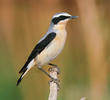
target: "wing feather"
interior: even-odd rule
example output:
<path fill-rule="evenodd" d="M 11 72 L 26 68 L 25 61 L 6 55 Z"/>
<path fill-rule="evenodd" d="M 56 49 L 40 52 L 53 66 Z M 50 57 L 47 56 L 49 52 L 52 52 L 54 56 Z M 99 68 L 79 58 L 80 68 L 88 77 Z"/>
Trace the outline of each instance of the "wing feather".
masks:
<path fill-rule="evenodd" d="M 47 47 L 56 36 L 56 33 L 54 32 L 50 33 L 43 39 L 43 40 L 38 43 L 32 51 L 26 62 L 22 68 L 19 72 L 20 73 L 25 72 L 27 69 L 28 64 L 39 54 Z"/>

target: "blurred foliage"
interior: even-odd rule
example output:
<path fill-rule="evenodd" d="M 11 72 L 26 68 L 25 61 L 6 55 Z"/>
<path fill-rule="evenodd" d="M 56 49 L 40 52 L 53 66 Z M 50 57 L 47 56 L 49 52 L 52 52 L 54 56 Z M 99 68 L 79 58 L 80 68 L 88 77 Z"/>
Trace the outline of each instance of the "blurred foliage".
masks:
<path fill-rule="evenodd" d="M 48 82 L 48 78 L 35 67 L 27 74 L 20 85 L 20 86 L 16 87 L 16 82 L 19 76 L 18 73 L 21 68 L 25 62 L 28 56 L 32 49 L 41 37 L 47 32 L 49 24 L 53 15 L 58 12 L 67 12 L 73 15 L 79 15 L 80 17 L 79 19 L 69 22 L 67 26 L 68 36 L 67 41 L 65 47 L 63 51 L 53 62 L 59 66 L 61 70 L 60 78 L 61 82 L 61 89 L 59 93 L 58 100 L 80 100 L 81 97 L 86 96 L 88 100 L 109 100 L 110 98 L 109 93 L 110 95 L 110 86 L 109 69 L 110 63 L 109 65 L 110 55 L 110 27 L 109 29 L 110 23 L 109 19 L 110 17 L 110 6 L 109 8 L 110 0 L 84 0 L 86 1 L 78 0 L 0 0 L 0 100 L 37 100 L 35 99 L 43 100 L 47 100 L 49 91 Z M 47 70 L 47 66 L 43 67 Z"/>

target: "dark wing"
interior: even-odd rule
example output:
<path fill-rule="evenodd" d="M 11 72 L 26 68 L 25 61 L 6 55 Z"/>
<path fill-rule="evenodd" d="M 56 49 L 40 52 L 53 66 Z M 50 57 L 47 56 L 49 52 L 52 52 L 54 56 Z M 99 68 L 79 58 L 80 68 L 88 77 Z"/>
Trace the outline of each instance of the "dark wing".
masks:
<path fill-rule="evenodd" d="M 44 50 L 47 46 L 47 44 L 48 46 L 55 37 L 56 35 L 56 33 L 52 32 L 53 33 L 49 33 L 45 38 L 46 39 L 44 39 L 37 44 L 28 58 L 28 59 L 22 68 L 19 72 L 20 73 L 25 72 L 27 70 L 27 66 L 32 60 L 34 58 Z"/>

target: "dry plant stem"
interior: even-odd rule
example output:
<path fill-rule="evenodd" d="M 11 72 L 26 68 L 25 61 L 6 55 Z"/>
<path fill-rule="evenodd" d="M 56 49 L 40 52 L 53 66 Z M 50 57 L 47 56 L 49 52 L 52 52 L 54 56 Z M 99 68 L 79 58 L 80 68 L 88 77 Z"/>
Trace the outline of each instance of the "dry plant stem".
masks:
<path fill-rule="evenodd" d="M 54 81 L 53 79 L 52 82 L 51 80 L 49 86 L 50 84 L 50 91 L 48 100 L 57 100 L 58 86 L 59 85 L 55 82 Z M 53 78 L 58 80 L 57 73 L 58 75 L 58 69 L 54 67 L 49 69 L 50 74 L 51 78 L 52 76 Z"/>

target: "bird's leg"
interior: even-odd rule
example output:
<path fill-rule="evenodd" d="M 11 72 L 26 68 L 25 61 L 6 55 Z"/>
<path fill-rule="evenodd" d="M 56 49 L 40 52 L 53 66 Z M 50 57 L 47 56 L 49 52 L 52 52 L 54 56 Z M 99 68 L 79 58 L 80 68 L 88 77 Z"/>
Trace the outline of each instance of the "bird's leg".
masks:
<path fill-rule="evenodd" d="M 60 68 L 55 64 L 49 63 L 48 65 L 52 66 L 53 67 L 57 68 L 58 72 L 56 73 L 60 74 Z"/>
<path fill-rule="evenodd" d="M 38 69 L 45 73 L 50 79 L 51 77 L 51 81 L 52 80 L 57 84 L 58 84 L 58 80 L 53 78 L 54 77 L 50 76 L 51 75 L 47 73 L 49 72 L 46 72 L 43 68 L 39 67 L 38 68 Z"/>
<path fill-rule="evenodd" d="M 47 73 L 49 72 L 47 72 L 42 68 L 38 67 L 38 69 L 45 73 L 49 78 L 53 79 L 53 77 L 52 77 Z"/>

